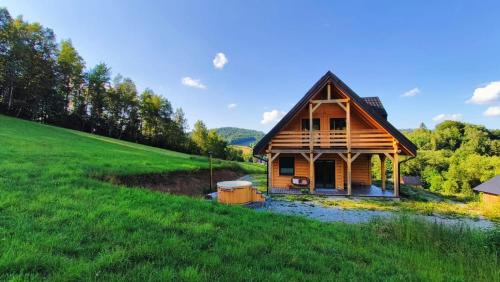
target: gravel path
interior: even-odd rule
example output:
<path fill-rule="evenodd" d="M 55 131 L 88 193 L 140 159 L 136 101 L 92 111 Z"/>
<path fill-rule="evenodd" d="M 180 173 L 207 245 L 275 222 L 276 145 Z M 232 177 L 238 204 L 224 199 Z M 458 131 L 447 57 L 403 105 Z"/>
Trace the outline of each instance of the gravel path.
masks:
<path fill-rule="evenodd" d="M 337 207 L 326 207 L 309 202 L 290 201 L 271 199 L 267 199 L 266 205 L 258 210 L 265 210 L 277 213 L 302 216 L 326 222 L 334 222 L 357 223 L 367 222 L 371 219 L 377 217 L 387 218 L 397 216 L 398 213 L 385 211 L 358 210 L 354 209 L 344 209 Z M 421 218 L 430 221 L 450 225 L 461 224 L 465 224 L 473 228 L 487 229 L 492 228 L 496 225 L 489 220 L 481 219 L 476 220 L 467 218 L 448 218 L 437 216 L 413 215 L 417 218 Z"/>

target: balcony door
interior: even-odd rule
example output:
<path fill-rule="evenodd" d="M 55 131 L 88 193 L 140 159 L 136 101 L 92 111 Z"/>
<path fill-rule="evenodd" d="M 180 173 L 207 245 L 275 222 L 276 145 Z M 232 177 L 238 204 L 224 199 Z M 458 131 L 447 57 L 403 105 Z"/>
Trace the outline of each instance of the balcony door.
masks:
<path fill-rule="evenodd" d="M 333 160 L 318 160 L 314 163 L 315 185 L 315 189 L 334 189 L 335 185 L 334 186 L 335 180 L 335 166 Z"/>

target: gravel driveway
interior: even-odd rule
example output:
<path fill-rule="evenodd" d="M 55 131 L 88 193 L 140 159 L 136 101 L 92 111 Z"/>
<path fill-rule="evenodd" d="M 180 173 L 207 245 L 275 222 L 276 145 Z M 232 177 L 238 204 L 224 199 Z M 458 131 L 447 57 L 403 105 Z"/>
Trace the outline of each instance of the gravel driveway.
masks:
<path fill-rule="evenodd" d="M 380 211 L 345 209 L 338 207 L 326 207 L 310 202 L 291 201 L 275 199 L 267 199 L 267 201 L 263 207 L 258 210 L 265 210 L 277 213 L 301 216 L 327 222 L 334 222 L 357 223 L 367 222 L 371 219 L 377 217 L 387 218 L 397 216 L 397 212 Z M 496 223 L 483 219 L 455 218 L 448 218 L 437 216 L 414 215 L 415 217 L 424 219 L 430 221 L 450 225 L 461 224 L 465 224 L 473 228 L 489 229 L 494 227 Z"/>

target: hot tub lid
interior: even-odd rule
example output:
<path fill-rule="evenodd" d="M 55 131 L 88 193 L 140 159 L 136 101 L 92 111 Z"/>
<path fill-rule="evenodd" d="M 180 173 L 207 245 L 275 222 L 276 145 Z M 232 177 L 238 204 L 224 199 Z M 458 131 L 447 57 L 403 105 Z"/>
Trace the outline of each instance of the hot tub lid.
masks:
<path fill-rule="evenodd" d="M 218 188 L 226 190 L 227 189 L 234 189 L 247 187 L 251 187 L 252 185 L 253 184 L 249 181 L 235 180 L 237 181 L 228 181 L 218 182 L 217 185 Z"/>

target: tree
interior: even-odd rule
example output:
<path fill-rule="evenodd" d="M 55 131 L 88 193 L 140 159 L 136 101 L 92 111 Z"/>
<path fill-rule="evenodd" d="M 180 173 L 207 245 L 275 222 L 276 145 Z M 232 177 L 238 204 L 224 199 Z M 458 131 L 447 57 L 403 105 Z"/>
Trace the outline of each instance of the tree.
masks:
<path fill-rule="evenodd" d="M 87 80 L 87 100 L 89 101 L 90 111 L 90 128 L 91 132 L 99 133 L 102 134 L 106 132 L 105 127 L 104 111 L 105 109 L 105 97 L 107 89 L 109 89 L 110 73 L 110 69 L 105 63 L 100 63 L 93 68 L 86 74 Z"/>
<path fill-rule="evenodd" d="M 444 149 L 448 149 L 453 151 L 459 148 L 461 144 L 462 140 L 464 125 L 463 123 L 456 121 L 444 121 L 436 126 L 434 133 L 432 137 L 432 144 L 434 150 Z"/>
<path fill-rule="evenodd" d="M 215 130 L 209 130 L 205 143 L 206 153 L 210 153 L 215 157 L 223 159 L 226 159 L 228 155 L 227 152 L 228 145 L 226 141 L 225 141 L 219 136 Z"/>
<path fill-rule="evenodd" d="M 194 142 L 200 149 L 203 154 L 207 154 L 205 153 L 208 152 L 207 145 L 208 134 L 208 130 L 205 124 L 200 120 L 199 120 L 195 122 L 191 137 Z"/>
<path fill-rule="evenodd" d="M 0 35 L 1 39 L 0 48 L 0 110 L 14 116 L 46 122 L 52 122 L 60 113 L 61 100 L 55 91 L 56 82 L 55 69 L 55 52 L 57 48 L 53 31 L 36 23 L 27 23 L 20 17 L 12 19 L 6 9 L 0 9 Z"/>
<path fill-rule="evenodd" d="M 142 126 L 142 134 L 153 144 L 160 145 L 166 136 L 164 130 L 166 125 L 172 121 L 172 107 L 169 101 L 162 97 L 155 94 L 151 89 L 147 89 L 141 94 L 140 101 L 140 114 L 142 121 L 141 128 Z"/>
<path fill-rule="evenodd" d="M 60 44 L 60 49 L 57 53 L 58 86 L 58 90 L 64 98 L 64 108 L 66 112 L 66 115 L 70 115 L 76 108 L 76 114 L 81 115 L 84 102 L 82 91 L 84 79 L 84 75 L 83 71 L 85 67 L 85 62 L 73 46 L 71 40 L 62 40 Z"/>
<path fill-rule="evenodd" d="M 138 99 L 136 86 L 130 78 L 123 79 L 122 75 L 117 75 L 114 80 L 113 87 L 107 91 L 106 100 L 107 123 L 108 131 L 108 136 L 110 136 L 121 139 L 124 133 L 139 129 L 139 123 L 137 115 L 138 109 Z"/>
<path fill-rule="evenodd" d="M 183 112 L 182 108 L 177 108 L 174 113 L 173 118 L 173 120 L 177 125 L 181 131 L 186 132 L 188 129 L 187 119 L 186 119 L 184 111 Z"/>

